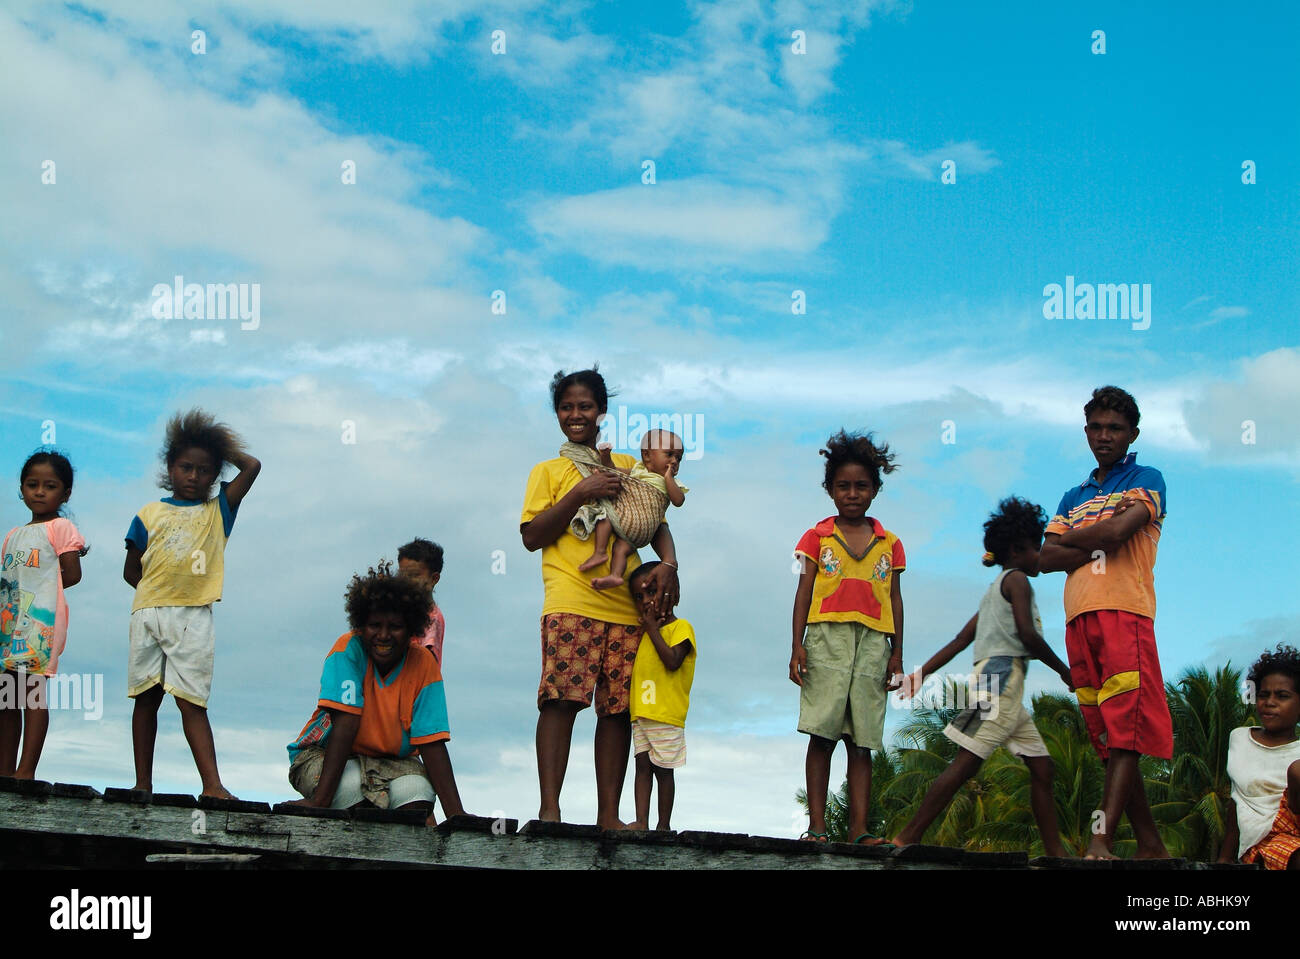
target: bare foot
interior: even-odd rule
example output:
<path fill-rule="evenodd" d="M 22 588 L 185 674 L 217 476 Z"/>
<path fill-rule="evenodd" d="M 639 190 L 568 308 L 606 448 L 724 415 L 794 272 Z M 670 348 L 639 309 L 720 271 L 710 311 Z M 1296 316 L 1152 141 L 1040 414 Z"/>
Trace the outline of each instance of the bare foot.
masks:
<path fill-rule="evenodd" d="M 141 784 L 138 780 L 137 783 L 131 787 L 131 791 L 137 791 L 152 794 L 152 786 L 151 782 Z"/>
<path fill-rule="evenodd" d="M 237 797 L 231 793 L 223 786 L 219 786 L 214 790 L 205 790 L 199 795 L 214 798 L 218 798 L 232 800 L 237 800 Z"/>
<path fill-rule="evenodd" d="M 1119 857 L 1114 854 L 1103 836 L 1095 836 L 1090 843 L 1083 858 L 1086 860 L 1117 860 Z"/>
<path fill-rule="evenodd" d="M 549 808 L 544 807 L 539 810 L 538 817 L 538 821 L 549 822 L 562 822 L 559 806 Z"/>
<path fill-rule="evenodd" d="M 608 562 L 608 554 L 594 553 L 579 566 L 578 571 L 585 572 L 598 567 L 604 565 Z"/>
<path fill-rule="evenodd" d="M 626 828 L 630 830 L 637 830 L 648 831 L 649 828 L 648 821 L 644 820 L 636 820 L 627 824 Z"/>
<path fill-rule="evenodd" d="M 888 839 L 880 841 L 892 845 L 899 849 L 905 848 L 915 843 L 906 841 L 898 837 Z"/>
<path fill-rule="evenodd" d="M 596 825 L 602 829 L 613 831 L 618 830 L 622 830 L 628 828 L 627 824 L 616 818 L 611 820 L 603 820 L 598 818 Z"/>
<path fill-rule="evenodd" d="M 621 577 L 610 574 L 602 577 L 596 578 L 591 581 L 591 585 L 598 590 L 621 587 L 625 584 L 625 580 Z"/>

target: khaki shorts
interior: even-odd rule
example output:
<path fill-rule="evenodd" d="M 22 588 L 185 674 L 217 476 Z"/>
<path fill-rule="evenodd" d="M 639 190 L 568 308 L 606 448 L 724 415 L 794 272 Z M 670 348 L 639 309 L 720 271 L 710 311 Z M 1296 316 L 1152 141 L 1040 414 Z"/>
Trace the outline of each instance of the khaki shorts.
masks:
<path fill-rule="evenodd" d="M 366 800 L 381 809 L 398 808 L 408 803 L 420 801 L 434 803 L 435 794 L 428 780 L 423 763 L 415 756 L 404 758 L 353 755 L 346 763 L 331 804 L 333 809 L 348 809 Z M 325 748 L 318 746 L 307 746 L 298 753 L 289 770 L 290 784 L 304 797 L 310 797 L 318 785 L 324 762 Z"/>
<path fill-rule="evenodd" d="M 883 731 L 887 699 L 886 675 L 892 647 L 888 636 L 859 623 L 816 622 L 808 624 L 803 641 L 808 667 L 801 687 L 798 731 L 834 741 L 847 736 L 855 746 L 876 750 L 883 749 Z"/>
<path fill-rule="evenodd" d="M 997 748 L 1004 747 L 1015 756 L 1030 758 L 1050 755 L 1046 746 L 1022 700 L 1027 660 L 1018 657 L 996 656 L 982 661 L 975 666 L 975 680 L 970 689 L 970 707 L 962 712 L 943 730 L 948 739 L 982 759 L 988 759 Z"/>

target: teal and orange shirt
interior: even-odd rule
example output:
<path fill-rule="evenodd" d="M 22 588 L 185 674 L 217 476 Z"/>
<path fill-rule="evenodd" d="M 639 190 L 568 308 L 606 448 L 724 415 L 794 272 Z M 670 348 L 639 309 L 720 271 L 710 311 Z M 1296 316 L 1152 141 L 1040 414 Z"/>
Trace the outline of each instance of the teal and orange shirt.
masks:
<path fill-rule="evenodd" d="M 296 740 L 287 747 L 291 762 L 305 746 L 325 746 L 331 731 L 329 709 L 359 715 L 362 719 L 351 752 L 364 756 L 406 758 L 420 745 L 450 739 L 443 683 L 438 662 L 427 648 L 413 645 L 386 677 L 378 676 L 359 635 L 349 631 L 338 639 L 325 660 L 317 709 Z"/>
<path fill-rule="evenodd" d="M 885 634 L 894 634 L 891 594 L 893 572 L 905 569 L 906 562 L 902 542 L 872 517 L 867 518 L 872 527 L 873 537 L 862 556 L 856 556 L 849 549 L 836 523 L 836 517 L 828 517 L 805 533 L 796 546 L 795 555 L 805 557 L 818 566 L 807 622 L 857 622 Z"/>

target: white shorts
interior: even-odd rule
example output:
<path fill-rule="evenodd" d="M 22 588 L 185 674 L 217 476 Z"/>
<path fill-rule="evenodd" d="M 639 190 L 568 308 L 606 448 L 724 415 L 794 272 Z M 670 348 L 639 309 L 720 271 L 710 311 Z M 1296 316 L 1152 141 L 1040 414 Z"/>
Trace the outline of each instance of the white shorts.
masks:
<path fill-rule="evenodd" d="M 205 708 L 210 694 L 213 668 L 215 638 L 211 605 L 190 607 L 154 607 L 138 609 L 132 613 L 129 630 L 128 697 L 133 698 L 160 683 L 166 693 Z"/>
<path fill-rule="evenodd" d="M 684 728 L 650 720 L 639 718 L 632 722 L 634 756 L 648 752 L 650 761 L 653 765 L 663 768 L 675 768 L 684 765 L 686 758 L 686 749 Z"/>

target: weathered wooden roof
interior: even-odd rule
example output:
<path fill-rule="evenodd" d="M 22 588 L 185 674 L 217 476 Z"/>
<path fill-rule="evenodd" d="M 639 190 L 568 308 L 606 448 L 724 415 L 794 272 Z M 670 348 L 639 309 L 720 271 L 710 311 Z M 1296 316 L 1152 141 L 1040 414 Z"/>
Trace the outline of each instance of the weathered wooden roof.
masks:
<path fill-rule="evenodd" d="M 371 809 L 348 811 L 316 810 L 279 804 L 199 798 L 182 794 L 147 794 L 109 787 L 102 794 L 89 786 L 0 778 L 0 867 L 162 868 L 347 868 L 608 869 L 855 869 L 878 870 L 989 869 L 1198 870 L 1232 868 L 1184 860 L 1099 862 L 1041 857 L 1030 860 L 1024 852 L 974 853 L 952 848 L 919 845 L 897 850 L 728 833 L 608 831 L 589 825 L 494 819 L 458 816 L 430 830 L 419 814 Z"/>

